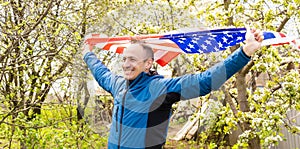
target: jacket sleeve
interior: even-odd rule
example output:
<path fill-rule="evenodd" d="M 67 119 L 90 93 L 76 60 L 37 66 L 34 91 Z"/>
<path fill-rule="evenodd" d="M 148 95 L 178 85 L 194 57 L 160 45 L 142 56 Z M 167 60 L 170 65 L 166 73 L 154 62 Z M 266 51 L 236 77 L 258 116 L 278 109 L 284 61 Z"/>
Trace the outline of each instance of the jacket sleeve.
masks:
<path fill-rule="evenodd" d="M 175 92 L 181 94 L 181 95 L 184 99 L 188 99 L 195 98 L 201 96 L 203 96 L 209 93 L 213 90 L 215 90 L 219 89 L 222 84 L 242 68 L 250 61 L 250 57 L 249 57 L 242 51 L 242 47 L 241 47 L 233 53 L 224 60 L 225 61 L 220 62 L 214 66 L 207 70 L 201 73 L 197 74 L 193 74 L 185 75 L 181 77 L 174 78 L 165 80 L 164 85 L 167 89 L 167 92 Z"/>
<path fill-rule="evenodd" d="M 93 52 L 89 52 L 85 54 L 84 59 L 88 67 L 91 71 L 95 79 L 102 88 L 107 91 L 113 94 L 115 94 L 114 92 L 116 91 L 117 87 L 116 85 L 120 77 L 114 74 L 104 65 L 102 63 L 96 56 Z"/>

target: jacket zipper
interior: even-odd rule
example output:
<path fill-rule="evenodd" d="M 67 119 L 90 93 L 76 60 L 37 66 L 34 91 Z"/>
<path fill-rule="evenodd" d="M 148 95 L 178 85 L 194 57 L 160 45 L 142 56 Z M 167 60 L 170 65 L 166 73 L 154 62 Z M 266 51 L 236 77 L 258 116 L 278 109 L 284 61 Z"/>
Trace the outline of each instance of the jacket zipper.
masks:
<path fill-rule="evenodd" d="M 117 105 L 116 107 L 116 114 L 115 112 L 116 120 L 116 132 L 118 132 L 118 124 L 117 126 L 118 120 L 118 111 L 119 107 Z"/>
<path fill-rule="evenodd" d="M 121 138 L 122 132 L 122 126 L 123 116 L 125 108 L 124 109 L 125 99 L 126 95 L 129 89 L 128 85 L 129 86 L 127 83 L 127 88 L 122 99 L 121 111 L 120 124 L 120 129 L 118 141 L 118 149 L 120 149 Z"/>

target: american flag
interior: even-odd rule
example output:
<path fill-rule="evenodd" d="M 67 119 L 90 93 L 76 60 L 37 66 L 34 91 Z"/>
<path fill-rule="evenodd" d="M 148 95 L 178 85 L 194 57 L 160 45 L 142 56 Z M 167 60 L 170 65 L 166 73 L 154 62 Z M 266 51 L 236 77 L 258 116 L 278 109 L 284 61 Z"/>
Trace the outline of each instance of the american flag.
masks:
<path fill-rule="evenodd" d="M 159 65 L 164 66 L 181 53 L 194 54 L 198 53 L 198 54 L 214 52 L 225 50 L 230 47 L 238 44 L 245 41 L 246 28 L 227 28 L 225 29 L 201 30 L 189 32 L 184 32 L 178 33 L 178 32 L 167 34 L 158 34 L 146 35 L 130 36 L 108 37 L 104 35 L 100 34 L 91 34 L 85 37 L 85 43 L 102 49 L 112 51 L 118 53 L 122 53 L 125 48 L 131 44 L 132 40 L 139 40 L 143 42 L 143 43 L 152 47 L 154 51 L 154 59 Z M 300 41 L 294 37 L 288 37 L 282 33 L 270 31 L 264 31 L 264 40 L 261 45 L 271 45 L 276 46 L 286 44 L 291 44 L 298 47 L 295 48 L 300 49 Z"/>

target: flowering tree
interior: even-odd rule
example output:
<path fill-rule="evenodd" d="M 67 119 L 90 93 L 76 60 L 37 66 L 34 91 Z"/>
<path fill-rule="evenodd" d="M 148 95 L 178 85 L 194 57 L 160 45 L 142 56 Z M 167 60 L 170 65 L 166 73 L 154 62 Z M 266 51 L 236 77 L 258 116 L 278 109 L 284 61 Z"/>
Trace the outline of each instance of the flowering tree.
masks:
<path fill-rule="evenodd" d="M 104 0 L 100 2 L 85 0 L 40 1 L 36 0 L 11 1 L 1 0 L 0 30 L 1 34 L 0 41 L 0 75 L 1 79 L 0 90 L 0 133 L 4 146 L 10 148 L 48 148 L 71 147 L 84 148 L 97 146 L 105 146 L 106 138 L 101 138 L 94 133 L 95 129 L 81 121 L 85 117 L 90 116 L 82 112 L 90 110 L 85 108 L 90 101 L 90 90 L 86 87 L 88 70 L 84 65 L 80 53 L 82 40 L 85 35 L 92 32 L 103 33 L 109 36 L 162 33 L 187 27 L 206 27 L 218 28 L 232 26 L 240 27 L 249 24 L 259 29 L 294 33 L 299 36 L 299 1 L 286 0 L 279 2 L 271 0 L 267 2 L 263 1 L 232 1 L 228 0 L 220 1 L 170 0 L 155 1 L 143 0 L 136 1 Z M 214 108 L 211 114 L 213 118 L 207 131 L 199 133 L 198 141 L 202 144 L 210 144 L 217 147 L 228 145 L 235 147 L 246 146 L 252 148 L 267 147 L 276 143 L 285 137 L 279 131 L 284 125 L 293 133 L 299 133 L 299 127 L 295 122 L 295 117 L 288 116 L 287 111 L 292 110 L 299 111 L 299 77 L 298 66 L 299 52 L 286 45 L 285 47 L 264 47 L 252 57 L 252 61 L 234 77 L 228 81 L 220 90 L 198 100 L 204 101 L 213 96 L 222 103 L 220 108 Z M 179 76 L 186 72 L 202 72 L 238 48 L 234 47 L 223 52 L 211 54 L 193 55 L 183 55 L 174 60 L 169 66 L 173 72 L 173 76 Z M 102 57 L 109 67 L 113 66 L 109 58 L 118 56 L 103 53 Z M 262 87 L 256 78 L 262 75 L 267 76 Z M 54 97 L 46 100 L 51 88 L 54 89 Z M 54 82 L 59 82 L 56 88 Z M 234 133 L 239 137 L 232 137 Z M 50 104 L 53 102 L 60 104 Z"/>
<path fill-rule="evenodd" d="M 297 69 L 298 65 L 299 52 L 291 47 L 287 46 L 281 47 L 264 47 L 252 57 L 251 62 L 246 66 L 224 85 L 221 90 L 199 99 L 204 100 L 213 96 L 222 101 L 223 105 L 220 109 L 213 112 L 218 115 L 209 131 L 201 132 L 199 141 L 206 144 L 216 144 L 217 146 L 230 145 L 235 147 L 246 146 L 253 148 L 267 147 L 271 145 L 276 145 L 278 141 L 283 140 L 284 136 L 280 134 L 280 130 L 284 125 L 293 133 L 300 133 L 298 128 L 293 121 L 294 117 L 288 117 L 286 113 L 290 110 L 299 110 L 299 80 L 290 78 L 298 78 L 299 74 Z M 128 2 L 118 3 L 118 9 L 109 12 L 109 19 L 114 20 L 113 25 L 113 33 L 109 35 L 125 35 L 157 33 L 163 33 L 172 30 L 188 27 L 200 27 L 204 26 L 218 28 L 231 26 L 240 27 L 250 26 L 263 30 L 269 30 L 287 33 L 294 33 L 294 36 L 299 36 L 299 29 L 297 23 L 299 23 L 299 2 L 295 1 L 286 1 L 279 3 L 276 1 L 218 1 L 213 2 L 181 1 L 168 1 L 156 2 L 145 1 L 138 3 L 132 3 Z M 184 71 L 192 71 L 200 72 L 205 70 L 209 67 L 235 50 L 237 46 L 218 54 L 182 56 L 173 61 L 170 65 L 173 71 L 173 76 L 182 75 Z M 258 83 L 257 77 L 266 76 L 262 83 Z M 183 65 L 187 67 L 187 70 L 181 70 Z M 187 64 L 187 62 L 192 62 L 192 66 Z"/>

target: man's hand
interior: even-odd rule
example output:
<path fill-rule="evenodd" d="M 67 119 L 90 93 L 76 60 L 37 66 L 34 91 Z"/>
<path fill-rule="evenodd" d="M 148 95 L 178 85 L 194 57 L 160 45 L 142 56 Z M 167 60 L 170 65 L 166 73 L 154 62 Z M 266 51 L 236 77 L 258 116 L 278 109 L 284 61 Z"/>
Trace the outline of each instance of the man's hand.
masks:
<path fill-rule="evenodd" d="M 246 42 L 245 40 L 246 44 L 243 46 L 243 50 L 246 55 L 250 57 L 251 56 L 261 47 L 261 42 L 262 42 L 264 38 L 261 31 L 260 30 L 252 29 L 247 29 L 246 38 Z"/>
<path fill-rule="evenodd" d="M 82 48 L 82 52 L 83 56 L 87 53 L 91 51 L 92 51 L 93 48 L 94 47 L 89 44 L 84 43 L 83 47 Z"/>

